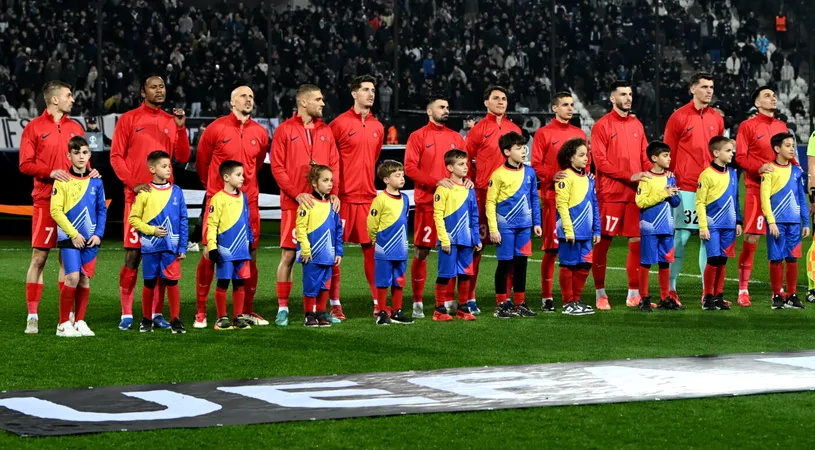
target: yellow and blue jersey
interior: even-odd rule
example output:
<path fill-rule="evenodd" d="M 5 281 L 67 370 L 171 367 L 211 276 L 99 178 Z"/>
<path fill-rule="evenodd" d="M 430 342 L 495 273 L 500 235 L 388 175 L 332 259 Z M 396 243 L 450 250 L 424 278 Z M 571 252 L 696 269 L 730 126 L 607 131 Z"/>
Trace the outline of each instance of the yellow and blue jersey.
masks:
<path fill-rule="evenodd" d="M 251 259 L 249 247 L 254 240 L 253 233 L 250 224 L 248 202 L 245 194 L 239 190 L 235 195 L 222 190 L 211 197 L 207 221 L 207 244 L 208 250 L 217 250 L 222 261 L 243 261 Z"/>
<path fill-rule="evenodd" d="M 533 169 L 526 165 L 522 165 L 518 168 L 513 167 L 506 163 L 494 171 L 489 181 L 485 209 L 489 231 L 497 232 L 501 229 L 514 228 L 528 228 L 541 225 L 540 203 L 536 185 L 537 181 L 536 175 Z"/>
<path fill-rule="evenodd" d="M 397 197 L 384 190 L 374 200 L 371 205 L 367 221 L 367 231 L 370 239 L 375 245 L 375 259 L 386 261 L 406 261 L 408 257 L 408 239 L 407 235 L 408 225 L 409 200 L 406 194 L 400 193 Z"/>
<path fill-rule="evenodd" d="M 601 232 L 600 215 L 595 186 L 595 180 L 586 175 L 585 171 L 578 172 L 571 168 L 566 170 L 566 178 L 555 182 L 556 202 L 556 227 L 558 239 L 564 239 L 568 237 L 573 237 L 577 240 L 591 240 L 593 236 L 599 236 Z"/>
<path fill-rule="evenodd" d="M 773 172 L 767 172 L 761 175 L 760 196 L 762 211 L 768 224 L 780 223 L 799 224 L 809 228 L 810 222 L 805 182 L 802 169 L 796 165 L 789 163 L 785 166 L 773 163 L 774 168 Z"/>
<path fill-rule="evenodd" d="M 668 186 L 677 187 L 674 176 L 667 176 L 667 173 L 658 174 L 651 172 L 652 178 L 643 178 L 639 183 L 635 201 L 640 210 L 640 232 L 642 236 L 653 235 L 674 235 L 674 217 L 672 209 L 679 206 L 681 198 L 677 195 L 671 196 L 666 189 Z"/>
<path fill-rule="evenodd" d="M 168 183 L 161 185 L 153 183 L 149 192 L 145 191 L 139 192 L 134 202 L 128 219 L 130 224 L 141 233 L 141 253 L 172 252 L 178 254 L 186 254 L 188 239 L 188 223 L 187 208 L 182 190 L 178 186 Z M 163 227 L 169 233 L 164 237 L 154 236 L 157 226 Z"/>
<path fill-rule="evenodd" d="M 735 229 L 742 221 L 739 203 L 738 180 L 736 170 L 730 167 L 723 168 L 711 166 L 705 169 L 700 175 L 697 187 L 696 202 L 697 213 L 700 230 L 717 229 Z"/>
<path fill-rule="evenodd" d="M 474 247 L 480 244 L 479 213 L 474 189 L 467 189 L 461 184 L 456 183 L 452 189 L 441 186 L 436 188 L 434 199 L 434 221 L 437 230 L 438 240 L 442 245 L 454 245 Z"/>
<path fill-rule="evenodd" d="M 313 264 L 334 266 L 336 256 L 343 256 L 343 233 L 341 221 L 338 214 L 333 210 L 330 202 L 314 196 L 314 206 L 310 209 L 306 209 L 300 206 L 297 212 L 296 226 L 297 248 L 297 259 L 299 260 L 301 255 L 311 255 Z"/>
<path fill-rule="evenodd" d="M 58 226 L 58 247 L 64 247 L 73 248 L 72 239 L 81 234 L 86 240 L 96 235 L 102 238 L 105 230 L 107 210 L 102 180 L 98 178 L 80 177 L 71 170 L 71 179 L 67 182 L 55 181 L 52 193 L 50 208 L 51 215 Z"/>

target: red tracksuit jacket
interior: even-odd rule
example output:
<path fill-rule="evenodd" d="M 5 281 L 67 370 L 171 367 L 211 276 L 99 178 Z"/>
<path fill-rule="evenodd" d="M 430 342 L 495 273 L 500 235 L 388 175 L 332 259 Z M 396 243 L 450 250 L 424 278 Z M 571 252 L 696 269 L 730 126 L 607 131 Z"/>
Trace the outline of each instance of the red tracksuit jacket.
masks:
<path fill-rule="evenodd" d="M 433 212 L 433 200 L 437 182 L 444 178 L 448 178 L 449 174 L 444 163 L 444 154 L 451 149 L 464 149 L 464 140 L 460 134 L 442 125 L 437 125 L 430 123 L 412 133 L 408 139 L 405 151 L 405 174 L 415 182 L 414 199 L 417 210 L 423 212 Z"/>
<path fill-rule="evenodd" d="M 772 117 L 760 113 L 753 118 L 743 121 L 739 127 L 736 142 L 736 153 L 735 158 L 736 162 L 744 171 L 744 177 L 747 190 L 758 190 L 760 186 L 760 176 L 758 171 L 763 164 L 775 160 L 775 154 L 770 142 L 773 135 L 780 133 L 787 133 L 788 129 L 785 123 Z M 798 161 L 793 161 L 796 165 Z"/>
<path fill-rule="evenodd" d="M 357 114 L 352 108 L 333 120 L 330 125 L 338 150 L 340 158 L 340 171 L 347 175 L 335 182 L 339 184 L 339 197 L 342 203 L 361 204 L 370 204 L 377 194 L 374 184 L 376 176 L 376 165 L 382 149 L 384 138 L 384 127 L 372 114 L 368 114 L 363 122 L 362 114 Z"/>
<path fill-rule="evenodd" d="M 568 123 L 562 123 L 555 119 L 547 125 L 537 130 L 533 138 L 532 157 L 532 165 L 541 183 L 542 197 L 546 200 L 554 201 L 556 196 L 554 185 L 554 175 L 562 170 L 559 166 L 557 155 L 564 142 L 574 138 L 580 138 L 587 140 L 585 133 L 580 129 Z M 589 165 L 592 157 L 589 153 Z"/>
<path fill-rule="evenodd" d="M 475 188 L 486 190 L 492 173 L 506 161 L 499 147 L 498 142 L 501 136 L 513 131 L 521 134 L 521 129 L 504 115 L 499 125 L 495 114 L 489 113 L 467 133 L 466 144 L 466 150 L 470 161 L 475 160 L 475 171 L 469 178 L 474 179 Z"/>
<path fill-rule="evenodd" d="M 674 173 L 678 188 L 684 191 L 696 192 L 699 176 L 704 169 L 710 166 L 713 158 L 709 150 L 709 142 L 712 137 L 724 135 L 724 121 L 721 115 L 708 105 L 699 111 L 691 101 L 673 113 L 666 124 L 664 136 L 664 141 L 671 149 L 671 157 L 670 170 Z"/>
<path fill-rule="evenodd" d="M 67 157 L 68 149 L 68 141 L 75 136 L 86 136 L 81 126 L 66 115 L 56 122 L 51 114 L 46 111 L 38 117 L 32 120 L 25 126 L 21 138 L 19 160 L 19 167 L 21 172 L 34 178 L 34 187 L 31 194 L 35 205 L 49 206 L 54 180 L 50 178 L 50 173 L 54 170 L 62 169 L 68 171 L 72 164 Z"/>
<path fill-rule="evenodd" d="M 211 197 L 224 188 L 223 180 L 219 172 L 220 165 L 227 160 L 242 162 L 244 170 L 244 184 L 241 190 L 245 193 L 250 205 L 256 205 L 259 196 L 258 179 L 257 175 L 262 166 L 269 147 L 269 139 L 267 130 L 261 125 L 250 119 L 242 124 L 233 112 L 229 115 L 216 119 L 203 132 L 197 148 L 196 169 L 202 183 L 207 188 L 207 197 Z"/>
<path fill-rule="evenodd" d="M 115 127 L 111 147 L 110 162 L 116 174 L 125 185 L 125 203 L 132 203 L 136 196 L 132 189 L 139 184 L 147 184 L 153 181 L 147 165 L 147 157 L 152 151 L 161 150 L 166 152 L 179 163 L 186 163 L 190 157 L 190 145 L 186 127 L 177 127 L 172 115 L 160 109 L 154 109 L 144 104 L 121 115 Z M 172 177 L 169 182 L 174 182 Z"/>
<path fill-rule="evenodd" d="M 629 115 L 624 117 L 613 110 L 596 122 L 592 130 L 591 141 L 591 149 L 595 163 L 597 175 L 597 187 L 598 201 L 613 203 L 629 203 L 635 201 L 637 183 L 630 182 L 630 177 L 635 173 L 649 170 L 653 165 L 649 162 L 646 154 L 647 142 L 642 124 L 639 120 Z"/>
<path fill-rule="evenodd" d="M 297 208 L 296 196 L 302 193 L 309 193 L 314 190 L 306 178 L 311 167 L 310 161 L 314 160 L 317 164 L 326 165 L 332 169 L 334 182 L 332 194 L 336 195 L 341 177 L 338 152 L 331 129 L 320 119 L 313 120 L 314 128 L 308 130 L 312 138 L 309 142 L 309 136 L 300 116 L 296 115 L 280 124 L 274 133 L 271 146 L 271 167 L 272 173 L 281 190 L 280 202 L 282 210 L 292 210 Z"/>

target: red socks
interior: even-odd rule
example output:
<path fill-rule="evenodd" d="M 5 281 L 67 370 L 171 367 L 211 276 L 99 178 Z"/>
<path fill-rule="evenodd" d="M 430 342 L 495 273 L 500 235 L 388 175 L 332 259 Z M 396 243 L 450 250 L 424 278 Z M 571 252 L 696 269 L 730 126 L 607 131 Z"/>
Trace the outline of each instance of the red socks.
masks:
<path fill-rule="evenodd" d="M 724 286 L 726 271 L 726 266 L 722 265 L 717 267 L 716 278 L 716 287 L 715 291 L 717 295 L 723 294 L 723 290 Z"/>
<path fill-rule="evenodd" d="M 523 292 L 514 292 L 513 295 L 513 302 L 515 306 L 519 306 L 525 302 L 525 293 Z"/>
<path fill-rule="evenodd" d="M 449 284 L 435 284 L 435 299 L 436 307 L 444 306 L 444 302 L 446 301 Z"/>
<path fill-rule="evenodd" d="M 783 287 L 783 263 L 775 264 L 771 262 L 769 265 L 770 271 L 770 282 L 773 295 L 780 295 Z"/>
<path fill-rule="evenodd" d="M 326 313 L 327 304 L 329 296 L 329 291 L 325 290 L 321 290 L 317 298 L 316 303 L 316 313 Z"/>
<path fill-rule="evenodd" d="M 496 293 L 496 304 L 499 306 L 506 302 L 507 298 L 507 293 L 501 294 Z"/>
<path fill-rule="evenodd" d="M 123 266 L 120 271 L 120 298 L 122 313 L 122 315 L 128 315 L 132 316 L 133 312 L 132 311 L 134 292 L 137 280 L 137 270 Z"/>
<path fill-rule="evenodd" d="M 748 290 L 753 264 L 754 256 L 757 246 L 758 245 L 744 241 L 739 258 L 739 270 L 738 274 L 739 282 L 739 290 Z"/>
<path fill-rule="evenodd" d="M 89 299 L 90 287 L 77 287 L 76 290 L 75 304 L 74 308 L 75 312 L 75 321 L 85 320 L 84 319 L 86 312 Z"/>
<path fill-rule="evenodd" d="M 38 308 L 42 293 L 43 289 L 43 284 L 37 283 L 26 283 L 26 297 L 28 312 L 30 314 L 37 314 Z M 60 291 L 61 294 L 61 288 Z"/>
<path fill-rule="evenodd" d="M 157 289 L 155 289 L 155 295 L 153 301 L 153 314 L 161 314 L 163 313 L 165 293 L 166 289 L 166 285 L 163 283 L 162 278 L 159 278 L 157 282 Z"/>
<path fill-rule="evenodd" d="M 458 305 L 465 305 L 469 298 L 470 287 L 471 279 L 468 279 L 463 281 L 460 280 L 458 283 Z"/>
<path fill-rule="evenodd" d="M 288 302 L 292 287 L 292 281 L 285 282 L 281 282 L 279 280 L 276 284 L 276 289 L 278 300 L 278 307 L 288 307 Z"/>
<path fill-rule="evenodd" d="M 233 306 L 233 317 L 236 317 L 244 312 L 245 288 L 244 286 L 236 287 L 233 286 L 232 296 Z"/>
<path fill-rule="evenodd" d="M 641 245 L 640 241 L 633 242 L 629 240 L 628 244 L 629 250 L 627 257 L 626 267 L 628 276 L 628 289 L 638 289 L 640 284 L 638 274 L 638 270 L 640 267 L 640 258 L 641 260 L 640 249 Z"/>
<path fill-rule="evenodd" d="M 470 279 L 469 286 L 468 299 L 476 299 L 476 291 L 478 275 L 480 266 L 481 256 L 482 255 L 478 254 L 473 256 L 473 274 Z"/>
<path fill-rule="evenodd" d="M 542 294 L 541 297 L 545 299 L 553 298 L 553 281 L 555 265 L 558 256 L 557 252 L 549 251 L 545 251 L 541 265 Z"/>
<path fill-rule="evenodd" d="M 377 296 L 376 294 L 377 307 L 380 311 L 385 310 L 387 303 L 387 298 L 388 288 L 377 288 Z"/>
<path fill-rule="evenodd" d="M 258 273 L 256 261 L 250 260 L 250 277 L 245 284 L 245 297 L 242 312 L 244 314 L 249 314 L 253 313 L 253 305 L 258 283 Z"/>
<path fill-rule="evenodd" d="M 447 290 L 446 301 L 454 301 L 455 297 L 456 287 L 456 279 L 455 277 L 450 279 L 447 286 Z"/>
<path fill-rule="evenodd" d="M 311 312 L 315 312 L 316 306 L 317 301 L 315 297 L 310 297 L 304 296 L 304 300 L 303 302 L 304 308 L 304 312 L 307 314 Z"/>
<path fill-rule="evenodd" d="M 645 267 L 641 265 L 638 269 L 638 275 L 639 291 L 641 296 L 645 297 L 649 295 L 649 283 L 650 267 Z M 629 287 L 630 289 L 630 282 Z"/>
<path fill-rule="evenodd" d="M 592 253 L 593 259 L 592 272 L 596 289 L 603 289 L 605 281 L 606 273 L 607 256 L 612 240 L 610 237 L 602 237 L 600 243 L 595 246 Z M 563 287 L 563 283 L 561 283 L 561 290 Z"/>
<path fill-rule="evenodd" d="M 403 288 L 399 287 L 391 287 L 392 303 L 392 311 L 394 312 L 402 308 L 403 298 Z M 388 288 L 377 288 L 377 294 L 376 298 L 377 302 L 377 307 L 381 310 L 385 310 L 387 303 L 387 298 Z"/>
<path fill-rule="evenodd" d="M 69 321 L 70 315 L 73 308 L 76 295 L 76 288 L 69 287 L 63 286 L 60 292 L 59 311 L 59 323 L 61 324 Z"/>
<path fill-rule="evenodd" d="M 658 276 L 660 292 L 660 299 L 664 299 L 668 297 L 670 290 L 670 267 L 666 267 L 664 268 L 659 268 Z M 640 287 L 640 292 L 642 293 L 642 283 Z M 646 295 L 648 294 L 640 294 L 642 295 Z"/>
<path fill-rule="evenodd" d="M 421 261 L 414 256 L 411 266 L 411 277 L 413 300 L 414 303 L 423 303 L 423 291 L 425 286 L 427 271 L 427 260 Z"/>
<path fill-rule="evenodd" d="M 715 295 L 714 290 L 716 286 L 717 267 L 707 264 L 705 268 L 703 277 L 704 283 L 704 295 Z"/>
<path fill-rule="evenodd" d="M 155 293 L 155 288 L 149 288 L 143 285 L 142 292 L 142 312 L 143 318 L 148 320 L 152 320 L 152 306 Z"/>
<path fill-rule="evenodd" d="M 367 281 L 369 285 L 372 297 L 375 298 L 377 290 L 375 284 L 375 250 L 373 244 L 362 244 L 362 248 L 364 263 L 364 270 Z M 339 297 L 330 296 L 331 299 L 338 299 Z"/>
<path fill-rule="evenodd" d="M 786 262 L 786 292 L 787 296 L 789 296 L 796 293 L 796 287 L 798 275 L 798 261 L 794 262 Z"/>
<path fill-rule="evenodd" d="M 169 302 L 170 316 L 171 321 L 179 318 L 180 314 L 180 292 L 179 285 L 178 284 L 166 287 L 167 294 Z"/>
<path fill-rule="evenodd" d="M 396 311 L 402 308 L 403 300 L 403 288 L 399 287 L 392 287 L 392 311 Z"/>
<path fill-rule="evenodd" d="M 223 289 L 216 286 L 215 293 L 216 312 L 218 317 L 222 317 L 227 316 L 226 297 L 226 289 Z"/>
<path fill-rule="evenodd" d="M 584 268 L 579 268 L 574 270 L 572 280 L 572 289 L 573 301 L 581 301 L 581 298 L 585 284 L 589 274 L 589 270 Z"/>
<path fill-rule="evenodd" d="M 559 282 L 563 300 L 563 305 L 565 305 L 573 300 L 573 281 L 574 277 L 573 271 L 569 268 L 561 266 L 559 273 Z"/>
<path fill-rule="evenodd" d="M 214 277 L 215 267 L 215 263 L 203 257 L 200 258 L 196 273 L 196 291 L 197 313 L 206 313 L 206 304 Z"/>
<path fill-rule="evenodd" d="M 332 267 L 332 273 L 331 278 L 329 284 L 329 298 L 333 300 L 338 300 L 340 297 L 340 293 L 341 273 L 340 266 L 336 265 Z"/>

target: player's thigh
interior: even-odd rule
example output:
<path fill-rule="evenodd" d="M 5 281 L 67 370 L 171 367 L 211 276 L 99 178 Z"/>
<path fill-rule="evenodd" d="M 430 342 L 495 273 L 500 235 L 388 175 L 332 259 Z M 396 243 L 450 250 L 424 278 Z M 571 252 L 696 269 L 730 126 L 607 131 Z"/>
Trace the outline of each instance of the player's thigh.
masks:
<path fill-rule="evenodd" d="M 801 243 L 801 228 L 799 224 L 784 224 L 785 232 L 785 241 L 788 257 L 801 258 L 802 256 Z"/>
<path fill-rule="evenodd" d="M 599 204 L 601 227 L 601 234 L 604 236 L 618 236 L 622 235 L 624 215 L 626 210 L 626 203 L 618 203 L 604 202 Z"/>
<path fill-rule="evenodd" d="M 542 250 L 557 250 L 559 242 L 557 235 L 557 231 L 556 227 L 557 217 L 555 202 L 551 200 L 544 200 L 542 211 L 542 226 L 543 236 Z"/>
<path fill-rule="evenodd" d="M 32 239 L 31 244 L 32 248 L 47 250 L 56 248 L 58 237 L 57 225 L 50 214 L 50 205 L 40 204 L 34 204 L 32 212 Z"/>
<path fill-rule="evenodd" d="M 659 242 L 659 237 L 654 235 L 641 235 L 640 256 L 640 264 L 645 265 L 653 265 L 658 263 L 660 255 L 658 246 Z"/>
<path fill-rule="evenodd" d="M 720 245 L 722 253 L 723 254 L 718 256 L 724 256 L 728 258 L 735 258 L 736 254 L 736 236 L 735 229 L 727 229 L 725 230 L 720 230 Z"/>
<path fill-rule="evenodd" d="M 223 262 L 215 263 L 215 276 L 217 280 L 228 280 L 233 279 L 234 273 L 234 265 L 232 261 L 227 261 Z"/>
<path fill-rule="evenodd" d="M 250 262 L 247 260 L 243 260 L 239 261 L 233 261 L 233 270 L 232 279 L 237 280 L 247 280 L 251 277 L 250 268 Z"/>
<path fill-rule="evenodd" d="M 166 280 L 177 281 L 181 279 L 181 269 L 180 262 L 176 254 L 172 252 L 161 252 L 160 262 L 161 266 L 161 277 Z"/>
<path fill-rule="evenodd" d="M 393 285 L 393 278 L 394 273 L 393 268 L 393 261 L 375 259 L 374 270 L 374 283 L 377 288 L 387 288 Z"/>
<path fill-rule="evenodd" d="M 392 266 L 392 287 L 404 288 L 406 279 L 407 265 L 406 259 L 399 261 L 389 261 Z"/>
<path fill-rule="evenodd" d="M 438 276 L 444 278 L 453 278 L 457 276 L 457 246 L 453 245 L 450 246 L 450 252 L 448 253 L 442 250 L 440 243 L 437 248 L 438 254 Z"/>
<path fill-rule="evenodd" d="M 488 230 L 488 226 L 486 216 L 486 203 L 487 189 L 476 189 L 476 198 L 479 215 L 479 232 L 481 241 L 485 246 L 492 243 L 488 238 L 489 233 Z"/>
<path fill-rule="evenodd" d="M 343 237 L 345 242 L 364 244 L 370 244 L 371 242 L 367 232 L 367 219 L 370 209 L 370 204 L 344 204 L 340 211 L 340 216 L 343 229 Z"/>
<path fill-rule="evenodd" d="M 320 279 L 320 290 L 329 290 L 332 273 L 332 266 L 328 265 L 322 266 L 321 264 Z"/>
<path fill-rule="evenodd" d="M 474 248 L 467 246 L 457 246 L 456 257 L 457 271 L 459 275 L 474 275 Z"/>
<path fill-rule="evenodd" d="M 580 263 L 581 261 L 582 246 L 580 244 L 581 241 L 568 242 L 564 240 L 558 247 L 558 258 L 561 266 L 574 266 Z"/>
<path fill-rule="evenodd" d="M 207 246 L 208 218 L 210 212 L 211 206 L 210 204 L 211 200 L 211 196 L 206 196 L 203 207 L 203 212 L 201 225 L 202 235 L 202 244 L 205 248 Z M 251 217 L 251 209 L 250 211 L 250 219 Z"/>
<path fill-rule="evenodd" d="M 760 198 L 759 193 L 748 191 L 745 196 L 744 232 L 747 234 L 764 235 L 767 229 L 766 221 L 761 209 Z"/>
<path fill-rule="evenodd" d="M 261 223 L 259 207 L 256 202 L 254 205 L 250 204 L 249 209 L 249 219 L 254 241 L 252 245 L 252 249 L 257 249 L 259 245 Z"/>
<path fill-rule="evenodd" d="M 516 234 L 514 229 L 498 229 L 501 236 L 501 242 L 496 245 L 496 257 L 498 261 L 512 260 L 514 256 L 515 243 L 516 239 Z"/>
<path fill-rule="evenodd" d="M 630 238 L 634 237 L 639 238 L 640 236 L 640 208 L 633 202 L 625 203 L 623 209 L 623 214 L 621 234 L 622 236 Z"/>
<path fill-rule="evenodd" d="M 162 253 L 141 253 L 143 278 L 145 280 L 150 280 L 155 279 L 161 275 L 161 269 Z"/>
<path fill-rule="evenodd" d="M 527 257 L 531 256 L 532 252 L 531 239 L 531 228 L 522 228 L 515 230 L 514 255 L 517 256 L 523 256 Z"/>
<path fill-rule="evenodd" d="M 81 265 L 81 274 L 91 279 L 94 275 L 96 266 L 99 247 L 95 247 L 87 248 L 80 251 Z"/>
<path fill-rule="evenodd" d="M 66 275 L 74 273 L 81 272 L 82 268 L 81 252 L 79 249 L 71 248 L 61 248 L 59 252 L 61 259 L 63 263 L 64 271 Z"/>
<path fill-rule="evenodd" d="M 659 261 L 661 262 L 673 263 L 675 259 L 674 240 L 674 235 L 659 235 L 657 244 Z"/>
<path fill-rule="evenodd" d="M 296 250 L 297 246 L 296 231 L 296 218 L 297 214 L 296 210 L 283 210 L 281 213 L 280 244 L 281 248 L 291 250 Z"/>
<path fill-rule="evenodd" d="M 431 248 L 435 247 L 438 239 L 434 220 L 432 212 L 420 211 L 415 211 L 414 246 L 418 247 Z"/>
<path fill-rule="evenodd" d="M 124 218 L 123 217 L 124 229 L 123 241 L 125 249 L 141 249 L 141 242 L 138 230 L 131 226 L 128 219 L 132 208 L 132 203 L 125 203 Z"/>
<path fill-rule="evenodd" d="M 675 229 L 692 230 L 698 230 L 698 218 L 696 210 L 696 193 L 691 191 L 680 191 L 679 194 L 680 203 L 678 207 L 673 208 L 674 222 Z"/>

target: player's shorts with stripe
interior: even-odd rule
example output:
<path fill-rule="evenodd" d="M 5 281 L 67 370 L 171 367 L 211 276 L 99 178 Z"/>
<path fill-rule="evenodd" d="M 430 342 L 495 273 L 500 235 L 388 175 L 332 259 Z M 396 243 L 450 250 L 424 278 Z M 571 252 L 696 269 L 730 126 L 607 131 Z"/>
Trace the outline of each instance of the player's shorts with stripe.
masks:
<path fill-rule="evenodd" d="M 151 280 L 160 277 L 167 280 L 181 280 L 181 271 L 179 259 L 175 253 L 165 251 L 161 252 L 142 254 L 143 280 Z"/>
<path fill-rule="evenodd" d="M 32 216 L 32 239 L 31 244 L 32 248 L 45 249 L 49 249 L 56 248 L 57 244 L 57 225 L 50 214 L 50 204 L 46 203 L 39 204 L 35 203 L 33 207 Z"/>
<path fill-rule="evenodd" d="M 332 266 L 328 265 L 321 265 L 310 262 L 303 265 L 303 295 L 306 297 L 317 297 L 321 290 L 328 290 L 332 272 Z"/>
<path fill-rule="evenodd" d="M 474 275 L 473 259 L 474 247 L 451 245 L 449 254 L 441 249 L 441 243 L 438 246 L 438 276 L 442 278 L 454 278 L 459 275 Z"/>
<path fill-rule="evenodd" d="M 767 230 L 766 220 L 761 209 L 760 192 L 757 188 L 756 190 L 747 190 L 745 194 L 744 221 L 744 234 L 750 234 L 763 235 Z"/>
<path fill-rule="evenodd" d="M 280 245 L 282 249 L 296 250 L 297 246 L 296 233 L 296 222 L 297 212 L 296 208 L 291 210 L 282 210 L 281 214 L 280 239 L 281 237 Z"/>
<path fill-rule="evenodd" d="M 499 261 L 506 260 L 511 260 L 516 256 L 531 256 L 531 228 L 509 228 L 503 229 L 499 228 L 499 232 L 501 236 L 501 243 L 496 245 L 496 257 Z"/>
<path fill-rule="evenodd" d="M 484 246 L 491 243 L 487 236 L 489 235 L 486 214 L 486 203 L 487 189 L 475 189 L 477 205 L 479 213 L 479 228 L 480 238 Z"/>
<path fill-rule="evenodd" d="M 679 191 L 679 196 L 680 202 L 679 206 L 673 209 L 675 229 L 694 230 L 699 230 L 697 211 L 696 213 L 696 192 L 686 191 Z"/>
<path fill-rule="evenodd" d="M 640 237 L 640 230 L 639 226 L 640 218 L 640 210 L 635 202 L 625 203 L 600 202 L 599 208 L 601 219 L 602 236 L 611 236 Z"/>
<path fill-rule="evenodd" d="M 247 280 L 250 276 L 250 265 L 248 260 L 238 260 L 234 261 L 227 261 L 215 264 L 215 271 L 216 279 L 221 280 Z"/>
<path fill-rule="evenodd" d="M 343 241 L 346 242 L 362 244 L 371 244 L 370 238 L 367 232 L 367 219 L 370 212 L 371 203 L 363 204 L 342 203 L 340 211 L 340 217 L 343 229 Z"/>
<path fill-rule="evenodd" d="M 249 214 L 250 228 L 252 229 L 254 241 L 252 247 L 254 249 L 258 248 L 260 233 L 260 216 L 259 207 L 257 201 L 249 201 Z M 207 197 L 204 206 L 204 214 L 202 220 L 202 244 L 205 248 L 207 244 L 207 231 L 208 227 L 207 222 L 209 213 L 209 209 L 211 197 Z"/>
<path fill-rule="evenodd" d="M 78 272 L 82 275 L 89 277 L 94 276 L 99 246 L 81 249 L 71 248 L 60 248 L 60 256 L 63 263 L 64 269 L 66 275 Z"/>
<path fill-rule="evenodd" d="M 782 260 L 786 258 L 802 258 L 801 239 L 801 225 L 792 223 L 778 223 L 777 226 L 779 230 L 779 237 L 775 238 L 767 231 L 768 260 L 773 261 Z"/>
<path fill-rule="evenodd" d="M 421 210 L 417 208 L 415 212 L 414 231 L 414 246 L 428 248 L 433 248 L 438 240 L 437 233 L 432 208 L 429 211 Z"/>
<path fill-rule="evenodd" d="M 124 225 L 124 231 L 123 240 L 125 249 L 141 249 L 141 237 L 137 229 L 131 226 L 128 219 L 133 205 L 132 202 L 125 202 L 124 217 L 123 221 Z"/>
<path fill-rule="evenodd" d="M 654 265 L 660 263 L 674 263 L 674 235 L 642 235 L 640 248 L 641 254 L 640 263 L 643 265 Z"/>
<path fill-rule="evenodd" d="M 707 256 L 708 258 L 722 256 L 730 258 L 734 258 L 736 255 L 735 249 L 736 245 L 736 234 L 735 229 L 710 229 L 710 240 L 704 241 Z"/>
<path fill-rule="evenodd" d="M 582 263 L 586 263 L 591 264 L 593 261 L 592 244 L 592 240 L 577 240 L 571 243 L 564 240 L 558 245 L 558 252 L 559 262 L 561 266 L 575 266 Z"/>
<path fill-rule="evenodd" d="M 543 202 L 541 218 L 542 218 L 542 235 L 543 239 L 542 250 L 557 250 L 559 243 L 557 235 L 556 223 L 557 219 L 556 206 L 555 200 L 544 199 Z"/>
<path fill-rule="evenodd" d="M 379 288 L 399 287 L 404 288 L 406 276 L 406 260 L 400 260 L 392 261 L 375 259 L 375 286 Z"/>

